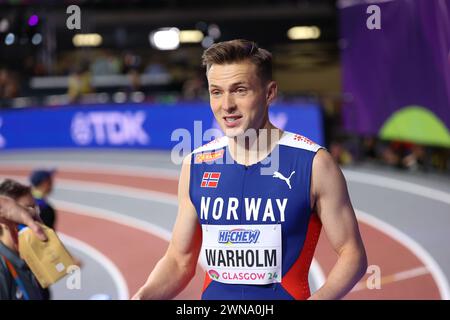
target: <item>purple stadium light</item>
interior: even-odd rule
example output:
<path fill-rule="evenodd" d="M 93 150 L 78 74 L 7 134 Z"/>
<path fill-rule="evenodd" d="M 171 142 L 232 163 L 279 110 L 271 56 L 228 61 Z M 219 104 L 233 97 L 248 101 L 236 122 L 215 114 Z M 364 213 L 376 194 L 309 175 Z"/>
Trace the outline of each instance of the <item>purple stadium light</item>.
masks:
<path fill-rule="evenodd" d="M 37 15 L 33 15 L 29 18 L 28 22 L 29 26 L 34 26 L 38 24 L 39 20 L 38 16 Z"/>

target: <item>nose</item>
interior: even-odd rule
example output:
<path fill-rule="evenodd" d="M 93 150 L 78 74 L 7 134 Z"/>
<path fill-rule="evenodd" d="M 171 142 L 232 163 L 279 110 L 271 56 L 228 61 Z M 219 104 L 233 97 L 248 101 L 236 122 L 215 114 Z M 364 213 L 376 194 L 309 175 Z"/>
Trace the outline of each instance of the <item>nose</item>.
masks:
<path fill-rule="evenodd" d="M 223 97 L 222 105 L 222 109 L 228 113 L 233 113 L 237 106 L 236 105 L 235 100 L 232 94 L 228 93 L 225 93 Z"/>

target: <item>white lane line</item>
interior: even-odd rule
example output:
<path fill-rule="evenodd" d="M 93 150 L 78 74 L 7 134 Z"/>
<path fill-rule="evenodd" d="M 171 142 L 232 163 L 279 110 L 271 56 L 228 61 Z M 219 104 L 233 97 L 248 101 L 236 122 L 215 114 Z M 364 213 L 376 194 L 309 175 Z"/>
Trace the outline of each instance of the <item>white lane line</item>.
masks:
<path fill-rule="evenodd" d="M 310 273 L 317 290 L 325 284 L 326 278 L 325 274 L 317 259 L 313 258 L 312 261 L 310 268 Z M 313 293 L 312 291 L 311 294 Z"/>
<path fill-rule="evenodd" d="M 0 159 L 0 169 L 19 170 L 25 170 L 37 167 L 48 168 L 55 168 L 60 171 L 106 174 L 115 173 L 113 174 L 141 177 L 146 176 L 155 178 L 166 179 L 171 178 L 178 179 L 179 175 L 178 171 L 172 169 L 126 165 L 104 164 L 98 165 L 98 164 L 67 161 L 62 162 L 54 161 L 42 161 L 18 159 L 13 161 L 9 160 L 5 161 Z"/>
<path fill-rule="evenodd" d="M 358 220 L 371 226 L 402 244 L 412 252 L 426 267 L 430 272 L 438 288 L 442 299 L 446 300 L 450 300 L 450 290 L 448 281 L 445 274 L 432 256 L 418 243 L 400 230 L 368 213 L 357 209 L 355 210 Z"/>
<path fill-rule="evenodd" d="M 424 186 L 414 183 L 403 181 L 396 179 L 373 174 L 357 172 L 350 170 L 343 170 L 344 175 L 348 181 L 371 185 L 387 189 L 398 191 L 415 195 L 427 198 L 445 203 L 450 205 L 450 193 Z"/>
<path fill-rule="evenodd" d="M 107 257 L 102 253 L 96 249 L 85 242 L 60 232 L 58 232 L 58 236 L 65 245 L 75 248 L 81 251 L 90 257 L 104 267 L 109 274 L 113 280 L 116 287 L 117 292 L 119 300 L 129 300 L 129 290 L 124 277 L 116 265 Z"/>
<path fill-rule="evenodd" d="M 59 200 L 53 200 L 53 202 L 58 209 L 75 213 L 75 214 L 84 216 L 93 217 L 106 220 L 132 228 L 139 230 L 160 238 L 169 242 L 171 233 L 165 229 L 143 220 L 132 217 L 111 210 L 85 205 L 83 205 L 67 201 Z"/>
<path fill-rule="evenodd" d="M 400 281 L 416 277 L 427 274 L 431 273 L 430 272 L 427 267 L 417 267 L 419 268 L 415 268 L 396 273 L 387 277 L 392 277 L 393 281 Z"/>
<path fill-rule="evenodd" d="M 430 274 L 430 272 L 427 267 L 418 267 L 416 268 L 415 268 L 403 271 L 386 276 L 382 276 L 380 280 L 380 284 L 382 285 L 394 282 L 410 279 L 418 277 L 423 275 Z M 368 287 L 366 281 L 360 281 L 351 291 L 351 292 L 355 292 L 363 290 L 368 289 Z"/>
<path fill-rule="evenodd" d="M 116 196 L 119 195 L 130 198 L 148 201 L 150 198 L 153 201 L 171 205 L 177 205 L 177 196 L 167 193 L 126 186 L 122 186 L 115 184 L 94 182 L 62 178 L 58 178 L 55 187 L 56 191 L 58 188 L 81 192 L 86 192 L 104 194 Z M 23 183 L 28 183 L 23 176 L 8 175 L 8 177 Z"/>

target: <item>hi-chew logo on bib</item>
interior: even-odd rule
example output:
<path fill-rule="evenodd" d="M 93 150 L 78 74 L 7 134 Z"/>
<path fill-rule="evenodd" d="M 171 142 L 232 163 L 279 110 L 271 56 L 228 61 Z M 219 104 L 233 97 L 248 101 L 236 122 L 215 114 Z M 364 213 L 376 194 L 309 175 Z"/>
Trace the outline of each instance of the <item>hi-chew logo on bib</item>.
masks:
<path fill-rule="evenodd" d="M 260 230 L 233 229 L 233 230 L 219 230 L 218 243 L 236 244 L 237 243 L 256 243 L 258 239 L 260 234 Z"/>
<path fill-rule="evenodd" d="M 202 225 L 203 233 L 203 243 L 201 251 L 201 260 L 205 270 L 208 270 L 209 275 L 212 280 L 224 283 L 235 284 L 268 284 L 277 282 L 281 282 L 282 249 L 281 224 L 265 224 L 263 225 Z"/>

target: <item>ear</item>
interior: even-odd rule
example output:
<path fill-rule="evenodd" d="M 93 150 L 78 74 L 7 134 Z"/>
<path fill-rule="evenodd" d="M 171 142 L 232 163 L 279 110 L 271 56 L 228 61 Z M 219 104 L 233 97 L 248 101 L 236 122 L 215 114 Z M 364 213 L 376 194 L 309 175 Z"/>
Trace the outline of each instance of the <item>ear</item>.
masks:
<path fill-rule="evenodd" d="M 270 81 L 267 85 L 266 89 L 267 89 L 266 99 L 268 103 L 269 104 L 270 104 L 276 99 L 277 95 L 277 88 L 278 90 L 277 83 L 274 81 Z"/>

